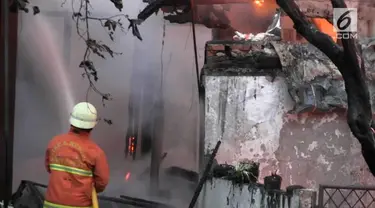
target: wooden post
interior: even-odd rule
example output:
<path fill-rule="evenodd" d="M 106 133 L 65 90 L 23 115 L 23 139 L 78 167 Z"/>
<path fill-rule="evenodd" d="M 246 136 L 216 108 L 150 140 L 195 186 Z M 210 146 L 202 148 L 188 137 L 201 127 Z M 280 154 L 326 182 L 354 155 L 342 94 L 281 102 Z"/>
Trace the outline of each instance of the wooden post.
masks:
<path fill-rule="evenodd" d="M 15 85 L 17 46 L 18 14 L 9 13 L 9 5 L 10 1 L 6 0 L 2 0 L 0 8 L 0 25 L 1 29 L 0 36 L 0 65 L 1 63 L 0 77 L 0 150 L 0 200 L 4 200 L 4 204 L 6 208 L 12 194 L 13 168 L 13 140 L 14 120 L 15 98 Z"/>

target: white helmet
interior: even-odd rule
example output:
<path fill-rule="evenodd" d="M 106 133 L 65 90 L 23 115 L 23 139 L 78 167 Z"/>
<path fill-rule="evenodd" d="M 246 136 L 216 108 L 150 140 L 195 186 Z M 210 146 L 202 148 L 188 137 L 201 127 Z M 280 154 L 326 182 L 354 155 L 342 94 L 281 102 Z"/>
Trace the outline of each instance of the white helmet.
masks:
<path fill-rule="evenodd" d="M 92 129 L 97 123 L 97 112 L 95 107 L 91 104 L 87 102 L 82 102 L 75 105 L 71 114 L 70 119 L 70 124 L 75 127 L 82 129 Z"/>

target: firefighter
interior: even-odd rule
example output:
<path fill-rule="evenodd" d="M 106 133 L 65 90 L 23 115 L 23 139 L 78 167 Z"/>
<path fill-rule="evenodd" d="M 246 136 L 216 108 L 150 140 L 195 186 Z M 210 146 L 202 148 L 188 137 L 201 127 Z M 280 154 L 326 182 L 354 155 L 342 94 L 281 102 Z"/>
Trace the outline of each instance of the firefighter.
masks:
<path fill-rule="evenodd" d="M 90 133 L 97 123 L 97 112 L 95 108 L 92 104 L 85 102 L 81 102 L 74 107 L 70 117 L 70 121 L 71 127 L 68 133 L 56 136 L 49 142 L 46 153 L 45 162 L 46 168 L 49 173 L 49 181 L 46 195 L 44 203 L 44 208 L 64 208 L 91 207 L 92 203 L 91 194 L 94 187 L 98 193 L 103 192 L 109 181 L 109 169 L 105 154 L 101 148 L 90 139 Z"/>

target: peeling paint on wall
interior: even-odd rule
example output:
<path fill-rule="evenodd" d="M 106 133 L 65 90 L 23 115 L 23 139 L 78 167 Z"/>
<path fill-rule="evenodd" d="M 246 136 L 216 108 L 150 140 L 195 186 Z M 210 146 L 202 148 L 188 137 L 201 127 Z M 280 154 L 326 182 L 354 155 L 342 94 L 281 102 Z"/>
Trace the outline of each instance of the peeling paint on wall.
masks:
<path fill-rule="evenodd" d="M 352 135 L 348 127 L 344 113 L 336 112 L 321 114 L 306 113 L 297 115 L 293 115 L 286 113 L 294 106 L 287 91 L 287 86 L 284 79 L 279 77 L 272 83 L 268 77 L 224 77 L 205 76 L 206 90 L 205 152 L 211 150 L 220 138 L 223 142 L 217 157 L 218 163 L 226 163 L 234 165 L 240 160 L 246 158 L 260 163 L 260 177 L 259 182 L 263 182 L 263 178 L 272 171 L 279 170 L 279 174 L 283 177 L 282 188 L 291 185 L 302 185 L 308 188 L 316 188 L 321 184 L 350 185 L 365 185 L 374 184 L 375 180 L 369 172 L 367 166 L 362 157 L 359 143 Z"/>
<path fill-rule="evenodd" d="M 218 140 L 222 139 L 223 143 L 217 156 L 218 163 L 226 163 L 235 165 L 241 159 L 247 158 L 261 163 L 261 177 L 267 176 L 270 172 L 278 169 L 278 162 L 274 154 L 279 147 L 280 131 L 283 125 L 283 115 L 292 108 L 292 104 L 289 98 L 285 82 L 282 78 L 278 78 L 272 83 L 268 77 L 218 77 L 208 76 L 205 78 L 206 84 L 206 134 L 205 150 L 207 151 L 213 148 Z"/>

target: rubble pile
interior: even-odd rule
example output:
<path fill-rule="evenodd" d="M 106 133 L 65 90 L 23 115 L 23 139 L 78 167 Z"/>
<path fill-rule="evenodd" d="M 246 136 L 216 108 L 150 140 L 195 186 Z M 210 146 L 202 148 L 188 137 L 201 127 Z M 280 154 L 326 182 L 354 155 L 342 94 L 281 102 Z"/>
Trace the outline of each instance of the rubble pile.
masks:
<path fill-rule="evenodd" d="M 286 77 L 287 82 L 290 95 L 295 102 L 294 113 L 317 111 L 326 112 L 338 109 L 347 109 L 347 99 L 343 81 L 340 73 L 334 64 L 329 60 L 327 56 L 311 44 L 294 44 L 279 42 L 273 42 L 272 44 L 278 55 L 282 66 L 282 70 Z M 371 98 L 375 102 L 375 81 L 374 83 L 375 61 L 374 50 L 366 45 L 370 43 L 366 41 L 360 45 L 368 47 L 363 50 L 363 56 L 367 78 L 369 82 L 369 89 L 372 95 Z"/>
<path fill-rule="evenodd" d="M 237 31 L 235 32 L 235 36 L 233 36 L 233 39 L 236 40 L 243 40 L 260 41 L 279 40 L 281 40 L 281 11 L 278 9 L 277 9 L 273 18 L 273 20 L 272 22 L 267 29 L 265 33 L 251 34 L 253 33 L 247 34 L 243 34 Z"/>
<path fill-rule="evenodd" d="M 271 76 L 272 79 L 276 76 L 285 76 L 287 83 L 289 92 L 292 98 L 295 102 L 295 106 L 291 113 L 298 113 L 315 111 L 326 112 L 338 109 L 347 109 L 347 100 L 342 77 L 334 64 L 329 60 L 327 56 L 311 44 L 305 43 L 288 43 L 276 40 L 266 40 L 248 41 L 211 41 L 206 44 L 206 58 L 203 70 L 203 75 L 240 76 Z M 373 110 L 375 110 L 375 39 L 367 39 L 360 42 L 369 87 L 370 95 L 373 105 Z"/>
<path fill-rule="evenodd" d="M 240 163 L 236 166 L 229 165 L 225 164 L 222 164 L 214 166 L 213 169 L 212 176 L 215 178 L 220 178 L 224 179 L 229 180 L 236 184 L 244 184 L 255 183 L 258 181 L 259 173 L 259 163 L 254 162 L 249 160 L 244 160 L 239 162 Z"/>

